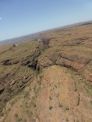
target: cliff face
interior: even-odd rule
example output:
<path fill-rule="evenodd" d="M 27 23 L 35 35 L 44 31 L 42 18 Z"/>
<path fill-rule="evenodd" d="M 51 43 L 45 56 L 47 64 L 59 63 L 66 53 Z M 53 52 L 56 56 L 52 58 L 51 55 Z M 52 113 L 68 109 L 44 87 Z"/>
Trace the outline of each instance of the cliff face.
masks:
<path fill-rule="evenodd" d="M 17 45 L 16 44 L 12 45 L 1 45 L 0 50 L 0 122 L 92 122 L 92 24 L 87 24 L 79 25 L 62 29 L 58 29 L 54 30 L 48 32 L 40 33 L 39 39 L 32 40 L 23 42 Z"/>

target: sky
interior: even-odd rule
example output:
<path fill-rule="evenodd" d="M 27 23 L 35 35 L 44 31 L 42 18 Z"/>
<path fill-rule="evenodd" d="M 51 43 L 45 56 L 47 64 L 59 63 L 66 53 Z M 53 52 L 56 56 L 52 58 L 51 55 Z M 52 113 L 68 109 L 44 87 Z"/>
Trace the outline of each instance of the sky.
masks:
<path fill-rule="evenodd" d="M 79 22 L 92 20 L 92 0 L 0 0 L 0 41 L 11 38 L 16 37 L 23 36 L 21 35 L 26 35 L 37 32 L 54 28 Z"/>

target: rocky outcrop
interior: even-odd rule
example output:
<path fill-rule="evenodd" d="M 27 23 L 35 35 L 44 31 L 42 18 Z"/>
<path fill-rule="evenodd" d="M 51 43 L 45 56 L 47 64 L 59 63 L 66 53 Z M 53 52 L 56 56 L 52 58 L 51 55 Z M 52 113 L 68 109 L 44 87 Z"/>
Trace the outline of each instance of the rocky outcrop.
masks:
<path fill-rule="evenodd" d="M 92 122 L 92 116 L 91 118 L 92 112 L 92 35 L 90 31 L 92 29 L 91 25 L 83 25 L 81 26 L 73 27 L 51 31 L 42 33 L 40 33 L 40 36 L 37 36 L 30 41 L 31 39 L 26 42 L 21 43 L 17 45 L 8 45 L 7 48 L 0 48 L 0 114 L 4 119 L 0 118 L 0 122 L 14 122 L 18 121 L 33 122 L 72 122 Z M 11 102 L 14 98 L 16 102 Z"/>

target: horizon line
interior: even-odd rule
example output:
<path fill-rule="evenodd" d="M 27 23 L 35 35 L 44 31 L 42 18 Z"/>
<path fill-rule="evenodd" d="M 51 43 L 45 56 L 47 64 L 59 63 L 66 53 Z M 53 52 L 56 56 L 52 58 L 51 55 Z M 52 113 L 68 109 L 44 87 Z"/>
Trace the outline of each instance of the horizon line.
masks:
<path fill-rule="evenodd" d="M 82 21 L 69 24 L 67 24 L 60 26 L 47 29 L 46 29 L 39 31 L 27 34 L 18 36 L 14 37 L 16 36 L 13 37 L 1 40 L 0 39 L 0 43 L 11 40 L 12 42 L 12 40 L 21 38 L 33 35 L 42 33 L 50 31 L 53 31 L 57 29 L 64 29 L 68 27 L 79 26 L 77 25 L 88 24 L 86 23 L 91 24 L 92 22 L 92 20 L 87 20 L 89 21 Z"/>

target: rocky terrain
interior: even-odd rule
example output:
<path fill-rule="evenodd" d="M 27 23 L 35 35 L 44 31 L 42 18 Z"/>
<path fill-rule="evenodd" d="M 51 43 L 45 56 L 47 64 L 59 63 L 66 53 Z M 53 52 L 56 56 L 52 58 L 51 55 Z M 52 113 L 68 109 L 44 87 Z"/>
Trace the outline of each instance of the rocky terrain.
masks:
<path fill-rule="evenodd" d="M 20 43 L 16 44 L 8 44 L 0 45 L 0 122 L 92 122 L 92 22 L 63 28 L 61 28 L 52 30 L 40 33 L 32 38 Z"/>

